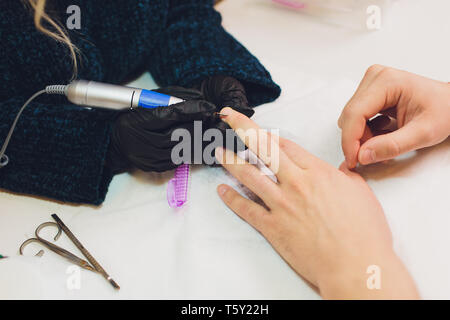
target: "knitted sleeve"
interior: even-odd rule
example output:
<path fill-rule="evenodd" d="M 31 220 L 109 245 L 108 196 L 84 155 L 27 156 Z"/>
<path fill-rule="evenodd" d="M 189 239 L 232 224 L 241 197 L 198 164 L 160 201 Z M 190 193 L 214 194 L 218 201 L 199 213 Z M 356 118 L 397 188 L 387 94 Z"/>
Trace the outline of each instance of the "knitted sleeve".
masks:
<path fill-rule="evenodd" d="M 98 205 L 104 200 L 112 175 L 104 165 L 114 113 L 107 111 L 82 109 L 72 105 L 52 105 L 44 103 L 32 102 L 24 111 L 18 123 L 6 152 L 9 159 L 9 164 L 0 169 L 0 188 L 19 193 L 29 194 L 51 198 L 65 202 L 84 203 Z M 2 144 L 13 121 L 19 109 L 23 105 L 25 98 L 12 98 L 6 101 L 0 102 L 0 144 Z M 41 97 L 36 100 L 42 101 Z"/>
<path fill-rule="evenodd" d="M 222 27 L 220 14 L 213 9 L 213 0 L 171 0 L 170 4 L 169 13 L 164 33 L 152 53 L 149 69 L 156 81 L 163 86 L 174 85 L 189 86 L 210 75 L 225 75 L 232 76 L 240 80 L 245 86 L 250 105 L 254 106 L 275 100 L 280 94 L 280 87 L 273 82 L 269 73 L 254 56 Z"/>

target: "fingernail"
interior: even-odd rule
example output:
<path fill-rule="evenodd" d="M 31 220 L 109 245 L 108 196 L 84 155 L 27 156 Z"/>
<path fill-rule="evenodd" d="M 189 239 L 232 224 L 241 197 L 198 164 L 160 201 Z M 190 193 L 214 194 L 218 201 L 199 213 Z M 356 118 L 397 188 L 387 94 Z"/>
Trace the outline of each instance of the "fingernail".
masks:
<path fill-rule="evenodd" d="M 219 113 L 220 112 L 215 112 L 214 115 L 217 116 L 222 117 L 226 117 L 227 115 Z"/>
<path fill-rule="evenodd" d="M 351 169 L 352 167 L 351 161 L 346 157 L 345 156 L 345 161 L 347 168 Z"/>
<path fill-rule="evenodd" d="M 227 191 L 228 191 L 228 187 L 224 185 L 219 185 L 218 190 L 217 188 L 218 193 L 220 196 L 224 196 Z"/>
<path fill-rule="evenodd" d="M 220 115 L 221 119 L 225 118 L 230 115 L 233 111 L 230 107 L 226 107 L 222 109 L 221 108 Z"/>
<path fill-rule="evenodd" d="M 363 164 L 368 164 L 372 163 L 376 161 L 376 155 L 374 150 L 370 149 L 365 149 L 362 155 L 362 159 L 361 159 Z"/>

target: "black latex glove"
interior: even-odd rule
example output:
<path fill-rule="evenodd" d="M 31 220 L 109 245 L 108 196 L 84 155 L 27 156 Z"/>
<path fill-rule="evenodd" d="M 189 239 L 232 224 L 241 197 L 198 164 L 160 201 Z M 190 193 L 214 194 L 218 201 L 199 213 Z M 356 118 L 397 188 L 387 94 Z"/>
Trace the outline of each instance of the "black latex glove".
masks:
<path fill-rule="evenodd" d="M 253 116 L 254 110 L 249 106 L 246 94 L 245 89 L 241 82 L 231 76 L 216 75 L 203 80 L 197 87 L 201 92 L 206 100 L 216 105 L 219 111 L 225 107 L 229 107 L 249 117 Z M 227 123 L 218 119 L 212 126 L 222 131 L 223 136 L 226 136 L 226 131 L 231 130 L 231 133 L 234 137 L 235 144 L 233 146 L 233 151 L 236 152 L 247 149 L 246 148 L 245 144 L 236 136 Z M 227 146 L 223 145 L 223 147 L 231 147 Z"/>
<path fill-rule="evenodd" d="M 249 106 L 244 86 L 235 78 L 229 76 L 215 75 L 217 76 L 212 76 L 204 80 L 197 86 L 203 95 L 204 99 L 214 104 L 220 109 L 224 107 L 229 107 L 249 117 L 253 116 L 254 110 Z"/>
<path fill-rule="evenodd" d="M 201 99 L 203 94 L 197 90 L 178 87 L 168 87 L 155 90 L 156 91 L 178 97 L 188 101 L 166 107 L 160 107 L 151 109 L 139 108 L 125 111 L 116 119 L 112 134 L 106 165 L 115 173 L 122 172 L 135 167 L 145 171 L 155 171 L 160 172 L 173 169 L 177 166 L 171 160 L 171 150 L 179 141 L 171 141 L 171 133 L 178 128 L 186 128 L 194 138 L 193 129 L 195 120 L 203 121 L 204 130 L 212 126 L 217 120 L 214 114 L 219 111 L 214 104 Z"/>

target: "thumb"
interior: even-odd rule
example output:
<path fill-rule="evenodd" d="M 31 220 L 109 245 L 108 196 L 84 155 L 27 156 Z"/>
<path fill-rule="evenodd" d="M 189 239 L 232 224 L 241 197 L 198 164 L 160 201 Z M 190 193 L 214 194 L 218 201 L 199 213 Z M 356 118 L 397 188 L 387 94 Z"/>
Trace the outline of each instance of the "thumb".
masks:
<path fill-rule="evenodd" d="M 202 93 L 199 91 L 195 89 L 191 88 L 186 88 L 178 86 L 167 86 L 169 87 L 164 87 L 152 90 L 153 91 L 165 94 L 186 100 L 200 100 L 204 98 Z"/>
<path fill-rule="evenodd" d="M 413 122 L 411 122 L 399 129 L 390 133 L 376 136 L 366 141 L 359 149 L 358 158 L 359 163 L 364 165 L 392 159 L 404 153 L 418 149 L 426 146 L 426 131 L 420 126 Z"/>
<path fill-rule="evenodd" d="M 163 109 L 157 110 L 162 113 L 157 116 L 162 119 L 166 118 L 170 118 L 168 119 L 174 118 L 180 121 L 185 122 L 195 120 L 203 120 L 209 117 L 214 113 L 219 111 L 218 107 L 211 103 L 207 101 L 203 100 L 193 100 L 187 101 L 174 105 L 173 106 L 172 110 Z"/>

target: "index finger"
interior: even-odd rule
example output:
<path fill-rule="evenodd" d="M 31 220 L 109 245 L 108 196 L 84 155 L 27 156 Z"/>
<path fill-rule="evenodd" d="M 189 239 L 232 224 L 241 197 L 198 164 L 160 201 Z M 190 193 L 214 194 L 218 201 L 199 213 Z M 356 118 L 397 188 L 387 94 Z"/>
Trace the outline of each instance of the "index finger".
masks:
<path fill-rule="evenodd" d="M 397 76 L 399 72 L 397 70 L 385 68 L 374 77 L 372 82 L 367 86 L 359 88 L 355 94 L 350 100 L 345 107 L 340 118 L 340 125 L 342 129 L 342 148 L 349 168 L 355 167 L 357 163 L 357 157 L 360 146 L 360 142 L 366 129 L 366 122 L 382 110 L 396 105 L 399 99 L 400 93 L 398 86 Z"/>
<path fill-rule="evenodd" d="M 220 110 L 221 117 L 236 133 L 249 149 L 255 153 L 261 160 L 277 177 L 280 182 L 286 181 L 290 176 L 289 172 L 292 172 L 297 167 L 279 147 L 276 137 L 269 135 L 266 130 L 262 130 L 257 124 L 244 115 L 228 107 Z"/>
<path fill-rule="evenodd" d="M 372 66 L 368 68 L 352 98 L 353 98 L 360 92 L 369 88 L 372 83 L 381 71 L 382 71 L 387 68 L 386 67 L 381 65 L 372 65 Z M 343 115 L 341 114 L 338 120 L 338 125 L 341 129 L 342 127 Z"/>

